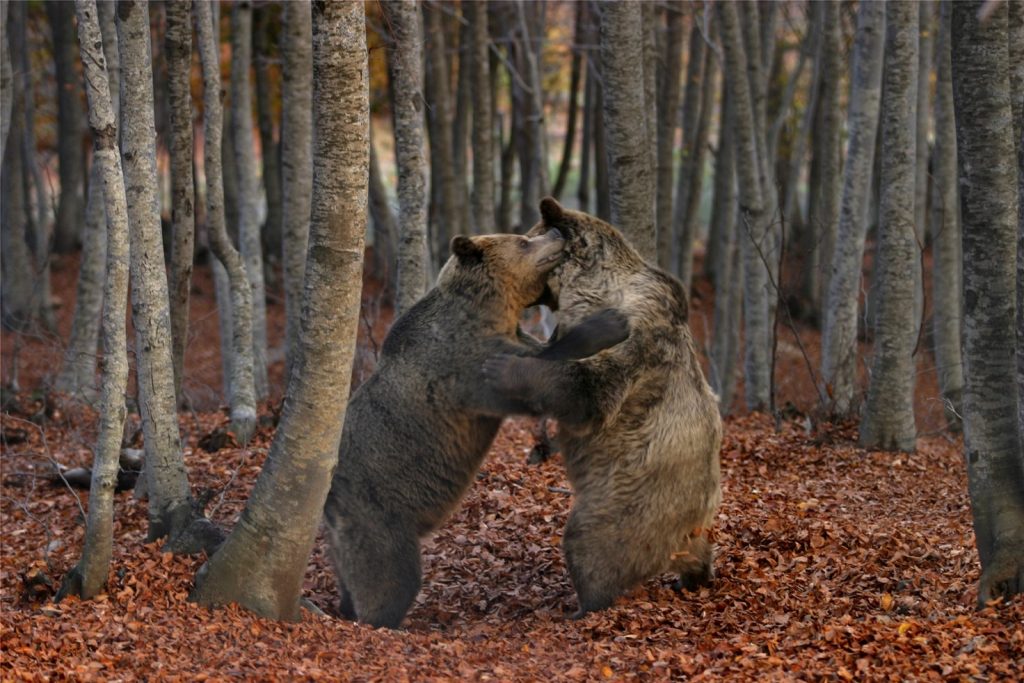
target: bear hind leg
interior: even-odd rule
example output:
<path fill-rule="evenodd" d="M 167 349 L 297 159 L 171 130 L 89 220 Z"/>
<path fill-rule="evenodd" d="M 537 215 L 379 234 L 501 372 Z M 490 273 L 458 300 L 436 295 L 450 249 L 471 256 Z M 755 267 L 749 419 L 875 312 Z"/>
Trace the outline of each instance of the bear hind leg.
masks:
<path fill-rule="evenodd" d="M 616 598 L 631 586 L 631 582 L 623 576 L 621 568 L 615 558 L 620 557 L 608 547 L 604 541 L 605 535 L 594 529 L 581 529 L 577 516 L 571 515 L 563 537 L 563 550 L 573 584 L 578 597 L 579 609 L 571 618 L 578 619 L 593 611 L 599 611 L 610 607 Z"/>
<path fill-rule="evenodd" d="M 418 541 L 414 535 L 397 535 L 393 533 L 377 535 L 373 543 L 360 544 L 359 551 L 347 562 L 345 582 L 356 619 L 376 627 L 398 628 L 420 589 L 422 577 Z"/>

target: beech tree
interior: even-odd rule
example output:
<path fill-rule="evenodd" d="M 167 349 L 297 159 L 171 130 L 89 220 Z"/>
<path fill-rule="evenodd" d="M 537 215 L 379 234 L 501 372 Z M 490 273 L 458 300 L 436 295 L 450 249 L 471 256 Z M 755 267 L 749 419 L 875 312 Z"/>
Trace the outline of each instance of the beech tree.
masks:
<path fill-rule="evenodd" d="M 313 8 L 313 100 L 315 128 L 313 211 L 310 231 L 302 314 L 302 332 L 280 422 L 270 453 L 241 517 L 228 539 L 199 571 L 191 598 L 206 605 L 236 602 L 266 617 L 297 620 L 303 578 L 335 467 L 345 413 L 359 315 L 364 232 L 366 227 L 369 132 L 368 76 L 364 9 L 362 3 L 316 3 Z"/>
<path fill-rule="evenodd" d="M 673 184 L 674 174 L 673 155 L 677 127 L 680 93 L 680 80 L 678 76 L 682 68 L 682 53 L 684 26 L 681 4 L 674 3 L 665 8 L 666 26 L 664 43 L 663 70 L 659 93 L 656 166 L 656 223 L 658 227 L 657 240 L 658 265 L 665 271 L 672 268 L 673 232 L 670 228 L 673 222 Z M 686 138 L 690 133 L 683 123 L 684 155 Z M 692 87 L 688 77 L 687 90 Z M 584 145 L 588 144 L 585 136 Z"/>
<path fill-rule="evenodd" d="M 494 149 L 492 131 L 494 120 L 491 97 L 482 95 L 474 99 L 472 132 L 473 170 L 472 213 L 475 219 L 474 230 L 485 234 L 495 232 Z M 470 65 L 472 72 L 472 90 L 477 93 L 489 93 L 491 76 L 489 65 L 490 40 L 486 4 L 470 0 L 463 5 L 468 11 L 472 32 L 472 54 Z M 566 146 L 571 148 L 575 123 L 575 90 L 572 90 L 573 103 L 570 115 Z M 579 55 L 574 58 L 575 79 L 579 79 Z"/>
<path fill-rule="evenodd" d="M 979 607 L 997 597 L 1008 597 L 1024 592 L 1024 459 L 1018 415 L 1016 378 L 1018 349 L 1015 341 L 1018 225 L 1019 195 L 1011 94 L 1007 3 L 996 3 L 983 21 L 979 15 L 983 2 L 972 0 L 952 4 L 952 70 L 956 123 L 962 229 L 964 310 L 962 340 L 964 369 L 963 422 L 969 491 L 978 551 L 982 569 L 978 592 Z"/>

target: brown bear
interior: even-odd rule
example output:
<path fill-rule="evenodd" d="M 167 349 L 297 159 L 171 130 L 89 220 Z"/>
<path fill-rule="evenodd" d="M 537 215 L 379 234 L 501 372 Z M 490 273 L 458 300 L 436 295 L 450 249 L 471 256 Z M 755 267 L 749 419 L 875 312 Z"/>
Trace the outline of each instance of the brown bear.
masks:
<path fill-rule="evenodd" d="M 712 579 L 713 547 L 706 536 L 720 502 L 719 449 L 723 432 L 716 398 L 701 370 L 687 322 L 688 310 L 684 287 L 677 279 L 645 261 L 614 227 L 592 216 L 563 208 L 549 197 L 541 202 L 542 221 L 527 234 L 538 235 L 557 228 L 566 238 L 565 258 L 549 279 L 549 305 L 558 309 L 559 329 L 572 326 L 600 309 L 615 308 L 629 317 L 630 333 L 628 340 L 583 360 L 559 361 L 503 355 L 489 359 L 483 368 L 486 382 L 512 400 L 522 400 L 534 413 L 558 418 L 560 445 L 576 498 L 561 542 L 579 602 L 578 616 L 609 606 L 618 595 L 640 582 L 667 570 L 679 573 L 677 588 L 693 588 Z"/>
<path fill-rule="evenodd" d="M 527 407 L 510 402 L 481 382 L 480 369 L 486 358 L 497 353 L 536 354 L 549 359 L 585 357 L 629 336 L 625 318 L 614 312 L 603 312 L 591 317 L 547 349 L 519 334 L 517 324 L 523 311 L 542 295 L 548 275 L 561 259 L 564 241 L 556 229 L 533 236 L 503 235 L 453 238 L 452 256 L 440 272 L 435 286 L 394 323 L 384 342 L 378 366 L 370 378 L 353 393 L 349 401 L 336 468 L 324 512 L 330 555 L 338 581 L 342 615 L 376 626 L 398 627 L 418 592 L 421 582 L 419 538 L 436 529 L 449 515 L 470 486 L 505 414 L 527 412 Z"/>

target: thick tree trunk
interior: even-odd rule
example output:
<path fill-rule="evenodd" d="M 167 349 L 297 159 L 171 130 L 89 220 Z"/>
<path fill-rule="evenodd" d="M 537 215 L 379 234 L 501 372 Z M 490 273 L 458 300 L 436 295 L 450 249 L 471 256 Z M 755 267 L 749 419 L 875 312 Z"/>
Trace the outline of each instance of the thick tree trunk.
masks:
<path fill-rule="evenodd" d="M 200 571 L 192 598 L 204 604 L 237 603 L 270 618 L 297 620 L 303 579 L 337 458 L 354 351 L 360 301 L 363 245 L 366 217 L 369 112 L 365 17 L 362 3 L 316 3 L 313 16 L 315 152 L 315 185 L 303 309 L 303 332 L 279 427 L 263 470 L 233 533 Z"/>
<path fill-rule="evenodd" d="M 580 169 L 576 195 L 579 209 L 585 212 L 590 212 L 590 194 L 592 150 L 594 146 L 594 111 L 595 87 L 591 63 L 591 57 L 588 52 L 583 68 L 585 72 L 583 110 L 582 116 L 583 120 L 580 159 Z"/>
<path fill-rule="evenodd" d="M 933 258 L 932 278 L 933 304 L 933 336 L 938 379 L 948 425 L 957 432 L 961 428 L 963 377 L 960 342 L 962 312 L 961 299 L 961 263 L 959 207 L 957 180 L 956 132 L 954 115 L 950 47 L 950 11 L 947 3 L 943 3 L 942 17 L 939 26 L 936 53 L 937 65 L 935 107 L 935 148 L 930 223 Z"/>
<path fill-rule="evenodd" d="M 735 4 L 725 3 L 718 6 L 724 57 L 723 73 L 729 84 L 729 97 L 735 106 L 735 150 L 740 209 L 737 220 L 736 237 L 740 245 L 743 266 L 745 347 L 744 359 L 745 396 L 748 410 L 763 410 L 769 407 L 771 399 L 770 359 L 771 343 L 771 323 L 769 300 L 769 273 L 766 261 L 771 257 L 771 216 L 766 210 L 766 194 L 775 191 L 766 186 L 763 165 L 760 161 L 756 119 L 758 115 L 747 74 L 751 60 L 757 61 L 759 53 L 756 49 L 748 55 L 741 32 Z"/>
<path fill-rule="evenodd" d="M 822 346 L 822 376 L 834 413 L 847 416 L 853 411 L 856 376 L 858 295 L 861 288 L 861 270 L 868 219 L 868 208 L 878 122 L 884 42 L 885 8 L 883 3 L 866 0 L 860 6 L 854 49 L 853 79 L 848 120 L 849 138 L 844 169 L 843 188 L 836 245 L 832 260 L 828 294 L 826 301 Z"/>
<path fill-rule="evenodd" d="M 642 8 L 639 3 L 606 3 L 600 7 L 600 44 L 601 66 L 604 88 L 604 110 L 607 139 L 612 221 L 622 231 L 647 261 L 657 263 L 653 191 L 654 187 L 649 144 L 645 124 L 645 109 Z"/>
<path fill-rule="evenodd" d="M 283 4 L 281 47 L 282 71 L 282 109 L 281 154 L 282 190 L 282 259 L 286 313 L 286 386 L 289 381 L 299 345 L 302 295 L 312 202 L 313 175 L 312 140 L 312 18 L 309 0 L 303 0 Z"/>
<path fill-rule="evenodd" d="M 282 254 L 282 203 L 280 145 L 274 134 L 275 125 L 274 104 L 279 101 L 278 82 L 272 72 L 271 65 L 275 58 L 271 28 L 278 21 L 274 15 L 276 8 L 270 3 L 255 5 L 254 14 L 254 61 L 258 118 L 262 168 L 262 178 L 267 206 L 266 218 L 261 232 L 264 257 L 268 264 L 277 263 Z M 273 272 L 273 268 L 267 268 L 268 275 Z"/>
<path fill-rule="evenodd" d="M 657 242 L 659 227 L 657 222 L 656 201 L 658 96 L 657 83 L 658 62 L 659 58 L 656 21 L 657 17 L 657 10 L 653 1 L 641 1 L 641 28 L 644 104 L 644 128 L 651 187 L 649 193 L 652 206 L 652 222 L 654 233 L 651 247 L 655 252 L 651 259 L 652 264 L 657 262 Z"/>
<path fill-rule="evenodd" d="M 129 218 L 132 320 L 135 330 L 139 399 L 145 445 L 145 472 L 148 494 L 149 540 L 176 535 L 190 523 L 192 511 L 191 498 L 178 432 L 171 350 L 171 335 L 167 278 L 164 266 L 158 207 L 156 158 L 149 17 L 147 3 L 122 0 L 118 7 L 117 26 L 122 67 L 121 97 L 123 105 L 122 156 Z"/>
<path fill-rule="evenodd" d="M 734 151 L 733 147 L 734 137 L 724 133 L 732 130 L 734 124 L 729 123 L 731 119 L 731 105 L 728 101 L 728 81 L 724 72 L 721 81 L 720 132 L 715 159 L 711 222 L 709 227 L 708 250 L 705 259 L 705 274 L 716 288 L 731 286 L 731 281 L 723 278 L 722 273 L 732 267 L 725 264 L 730 243 L 736 244 L 735 234 L 736 176 Z M 738 279 L 741 274 L 737 271 L 729 271 L 732 277 Z"/>
<path fill-rule="evenodd" d="M 429 131 L 431 184 L 431 226 L 433 263 L 438 266 L 447 258 L 449 237 L 462 233 L 463 229 L 459 222 L 458 195 L 454 167 L 452 125 L 452 105 L 449 90 L 449 73 L 442 21 L 441 9 L 432 3 L 423 3 L 424 33 L 425 103 Z"/>
<path fill-rule="evenodd" d="M 11 63 L 11 53 L 8 42 L 8 14 L 9 3 L 3 3 L 0 7 L 0 160 L 4 157 L 12 116 L 13 92 L 15 81 Z"/>
<path fill-rule="evenodd" d="M 471 88 L 471 68 L 469 62 L 469 56 L 471 52 L 472 29 L 468 19 L 469 11 L 465 2 L 459 5 L 461 14 L 457 23 L 458 29 L 458 63 L 455 97 L 455 108 L 452 124 L 454 169 L 458 202 L 459 219 L 465 233 L 477 231 L 470 214 L 471 210 L 468 177 L 468 159 L 469 139 L 471 132 L 471 116 L 474 106 Z"/>
<path fill-rule="evenodd" d="M 517 150 L 519 159 L 521 196 L 519 222 L 521 229 L 526 230 L 539 220 L 539 202 L 549 188 L 541 84 L 537 55 L 544 36 L 533 35 L 531 23 L 527 18 L 527 5 L 521 0 L 516 0 L 509 10 L 515 13 L 508 20 L 515 26 L 513 42 L 514 63 L 518 76 L 512 80 L 513 100 L 522 132 L 517 137 Z M 529 7 L 531 12 L 542 9 L 539 3 L 531 3 Z"/>
<path fill-rule="evenodd" d="M 232 40 L 230 119 L 234 146 L 234 160 L 238 189 L 238 242 L 252 293 L 253 373 L 257 400 L 267 396 L 267 355 L 266 304 L 259 218 L 259 203 L 254 146 L 250 73 L 252 46 L 252 3 L 242 0 L 234 4 L 231 18 Z"/>
<path fill-rule="evenodd" d="M 917 336 L 914 302 L 915 284 L 920 281 L 918 251 L 914 223 L 914 207 L 919 29 L 919 10 L 911 0 L 889 0 L 886 7 L 885 97 L 882 103 L 881 119 L 884 156 L 882 160 L 879 237 L 875 275 L 878 280 L 878 300 L 869 390 L 860 429 L 860 443 L 868 449 L 914 451 L 916 443 L 913 394 L 915 370 L 913 357 Z"/>
<path fill-rule="evenodd" d="M 223 114 L 218 44 L 210 1 L 197 0 L 194 4 L 196 24 L 197 46 L 201 57 L 204 91 L 204 170 L 206 179 L 207 227 L 211 249 L 226 271 L 229 282 L 231 305 L 229 309 L 218 306 L 221 316 L 231 316 L 231 346 L 229 374 L 225 374 L 225 383 L 230 393 L 231 429 L 241 444 L 247 443 L 255 428 L 256 404 L 253 371 L 252 312 L 252 293 L 241 256 L 231 243 L 225 224 L 225 194 L 222 170 L 222 148 Z"/>
<path fill-rule="evenodd" d="M 659 267 L 667 271 L 672 267 L 673 257 L 673 185 L 674 173 L 673 156 L 678 118 L 679 102 L 681 88 L 679 76 L 682 68 L 683 19 L 681 3 L 673 3 L 666 8 L 667 25 L 666 29 L 663 76 L 659 95 L 656 169 L 657 175 L 656 198 L 657 250 Z M 684 145 L 688 133 L 684 127 Z M 688 91 L 692 84 L 688 81 Z"/>
<path fill-rule="evenodd" d="M 604 104 L 604 94 L 605 90 L 600 67 L 600 55 L 598 54 L 591 72 L 595 80 L 595 91 L 593 115 L 594 119 L 594 173 L 597 216 L 609 223 L 612 219 L 612 214 L 609 172 L 609 160 L 607 148 L 606 116 Z"/>
<path fill-rule="evenodd" d="M 933 0 L 919 0 L 919 54 L 918 81 L 916 85 L 917 108 L 916 112 L 915 211 L 914 218 L 915 234 L 923 246 L 927 227 L 928 176 L 930 108 L 930 76 L 934 53 L 934 20 L 935 6 Z M 920 298 L 920 283 L 918 283 L 918 292 L 916 296 Z M 915 305 L 920 306 L 921 301 L 917 301 Z"/>
<path fill-rule="evenodd" d="M 489 54 L 490 40 L 486 7 L 483 2 L 466 2 L 472 33 L 470 65 L 473 91 L 478 94 L 473 105 L 472 145 L 473 149 L 473 176 L 472 213 L 474 217 L 473 229 L 480 233 L 492 233 L 496 231 L 495 216 L 494 156 L 493 131 L 494 117 L 490 92 L 491 79 Z"/>
<path fill-rule="evenodd" d="M 1017 283 L 1016 287 L 1017 301 L 1016 324 L 1018 406 L 1022 443 L 1024 441 L 1024 3 L 1009 3 L 1008 31 L 1009 43 L 1011 99 L 1014 124 L 1014 138 L 1016 145 L 1018 185 L 1018 225 L 1017 258 Z"/>
<path fill-rule="evenodd" d="M 81 559 L 65 577 L 57 597 L 73 594 L 89 599 L 99 592 L 107 581 L 113 546 L 113 502 L 126 407 L 124 398 L 127 387 L 128 369 L 125 307 L 128 294 L 129 274 L 129 231 L 124 178 L 117 146 L 118 134 L 109 90 L 96 3 L 92 0 L 77 0 L 79 38 L 82 52 L 93 144 L 93 164 L 101 169 L 107 227 L 106 272 L 103 313 L 104 356 L 99 430 L 93 464 L 84 546 Z"/>
<path fill-rule="evenodd" d="M 81 85 L 76 72 L 78 54 L 74 23 L 74 5 L 70 2 L 59 1 L 45 3 L 52 31 L 53 47 L 56 66 L 56 78 L 58 113 L 58 146 L 60 189 L 53 241 L 53 249 L 59 253 L 68 253 L 78 246 L 85 209 L 84 184 L 85 161 L 82 144 L 83 138 L 84 114 L 80 99 Z M 45 253 L 46 245 L 37 248 Z"/>
<path fill-rule="evenodd" d="M 952 71 L 956 118 L 962 225 L 964 322 L 962 341 L 965 383 L 963 405 L 965 445 L 971 506 L 982 571 L 978 596 L 979 607 L 994 598 L 1024 593 L 1024 466 L 1017 402 L 1015 340 L 1016 257 L 1019 198 L 1012 115 L 1007 5 L 998 4 L 983 23 L 978 16 L 982 1 L 954 2 L 952 9 Z"/>
<path fill-rule="evenodd" d="M 170 3 L 166 5 L 166 40 L 167 83 L 170 132 L 169 146 L 171 161 L 172 233 L 170 276 L 170 306 L 174 384 L 177 406 L 182 404 L 181 386 L 184 372 L 185 349 L 187 345 L 189 304 L 193 263 L 195 227 L 193 161 L 193 139 L 191 93 L 192 51 L 191 1 Z"/>
<path fill-rule="evenodd" d="M 388 57 L 389 76 L 393 89 L 393 119 L 398 177 L 399 223 L 396 305 L 396 316 L 407 310 L 426 292 L 429 269 L 429 255 L 425 193 L 426 184 L 423 136 L 422 96 L 423 90 L 423 38 L 420 14 L 413 4 L 392 0 L 383 4 L 392 32 L 393 42 Z M 487 22 L 485 8 L 480 5 L 477 19 Z"/>
<path fill-rule="evenodd" d="M 582 76 L 583 22 L 587 6 L 587 2 L 580 2 L 575 5 L 575 22 L 570 71 L 570 85 L 567 95 L 569 99 L 566 123 L 566 132 L 561 157 L 555 182 L 551 192 L 552 197 L 559 198 L 564 190 L 569 173 L 577 126 L 579 93 Z"/>
<path fill-rule="evenodd" d="M 684 245 L 684 227 L 687 218 L 693 184 L 692 179 L 696 172 L 696 162 L 700 117 L 702 112 L 701 99 L 704 90 L 703 83 L 706 64 L 710 61 L 707 55 L 707 46 L 695 17 L 689 38 L 689 48 L 685 90 L 681 113 L 682 143 L 680 150 L 679 170 L 676 180 L 676 192 L 672 218 L 672 229 L 669 236 L 658 236 L 669 241 L 670 246 L 667 265 L 662 265 L 662 269 L 675 267 L 677 272 L 687 253 L 692 257 L 692 245 Z"/>

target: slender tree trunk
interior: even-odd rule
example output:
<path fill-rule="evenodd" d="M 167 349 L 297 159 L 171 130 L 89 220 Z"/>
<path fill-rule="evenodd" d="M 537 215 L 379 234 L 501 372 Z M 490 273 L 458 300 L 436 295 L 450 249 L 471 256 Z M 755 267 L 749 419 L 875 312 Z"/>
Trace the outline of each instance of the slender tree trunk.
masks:
<path fill-rule="evenodd" d="M 865 0 L 860 6 L 854 49 L 853 79 L 848 120 L 849 138 L 846 155 L 836 248 L 833 254 L 825 312 L 822 347 L 822 373 L 825 389 L 832 401 L 832 410 L 839 415 L 849 415 L 854 409 L 854 392 L 856 379 L 858 294 L 861 286 L 861 269 L 868 218 L 868 209 L 881 95 L 881 74 L 885 18 L 884 5 L 873 0 Z"/>
<path fill-rule="evenodd" d="M 927 227 L 928 173 L 929 148 L 930 80 L 930 75 L 933 58 L 934 15 L 935 9 L 933 0 L 919 0 L 919 52 L 918 81 L 916 85 L 917 107 L 916 123 L 915 204 L 914 224 L 917 237 L 923 246 Z M 920 297 L 920 290 L 916 296 Z M 916 305 L 921 305 L 919 300 Z"/>
<path fill-rule="evenodd" d="M 197 0 L 194 4 L 196 24 L 197 46 L 201 57 L 204 91 L 204 171 L 206 179 L 207 225 L 211 249 L 226 271 L 229 282 L 231 305 L 229 310 L 219 306 L 220 313 L 231 317 L 231 333 L 230 374 L 224 377 L 230 392 L 231 430 L 242 444 L 247 443 L 255 428 L 256 404 L 253 370 L 252 314 L 252 292 L 241 256 L 231 243 L 225 224 L 225 195 L 221 161 L 222 156 L 223 108 L 220 98 L 221 88 L 218 44 L 210 1 Z"/>
<path fill-rule="evenodd" d="M 696 173 L 697 140 L 702 110 L 701 102 L 705 65 L 708 61 L 706 43 L 695 17 L 690 34 L 689 52 L 686 75 L 686 84 L 681 116 L 682 136 L 682 144 L 680 151 L 679 172 L 676 178 L 676 192 L 673 210 L 671 237 L 667 238 L 673 242 L 668 259 L 668 267 L 674 266 L 678 269 L 688 254 L 692 256 L 692 245 L 684 245 L 685 237 L 683 233 L 690 202 L 690 195 L 693 185 L 691 179 Z"/>
<path fill-rule="evenodd" d="M 397 271 L 396 316 L 409 309 L 426 291 L 428 279 L 429 252 L 427 234 L 422 104 L 423 82 L 423 38 L 420 14 L 414 4 L 392 1 L 383 5 L 392 32 L 393 44 L 389 52 L 388 66 L 394 92 L 393 119 L 398 177 L 399 219 L 399 242 Z M 478 6 L 477 19 L 486 22 L 487 16 L 484 6 Z"/>
<path fill-rule="evenodd" d="M 290 378 L 299 344 L 302 294 L 312 201 L 313 176 L 312 139 L 312 18 L 309 0 L 302 0 L 283 4 L 281 47 L 282 81 L 281 171 L 282 175 L 282 258 L 286 313 L 286 385 Z"/>
<path fill-rule="evenodd" d="M 252 292 L 253 348 L 253 371 L 257 400 L 267 396 L 267 366 L 266 303 L 264 288 L 262 249 L 258 216 L 259 210 L 258 186 L 255 168 L 251 89 L 249 76 L 252 50 L 252 3 L 242 0 L 234 4 L 231 17 L 232 41 L 230 118 L 234 148 L 234 160 L 238 189 L 238 241 Z"/>
<path fill-rule="evenodd" d="M 394 292 L 394 281 L 396 256 L 397 234 L 396 219 L 391 209 L 385 184 L 380 169 L 372 132 L 371 131 L 370 146 L 368 187 L 369 185 L 369 215 L 373 225 L 374 271 L 383 283 L 384 296 L 390 298 Z"/>
<path fill-rule="evenodd" d="M 517 0 L 509 9 L 516 13 L 508 20 L 515 26 L 513 44 L 515 70 L 519 76 L 512 81 L 513 100 L 521 126 L 521 134 L 517 136 L 517 148 L 520 165 L 520 179 L 521 195 L 519 224 L 523 230 L 527 229 L 539 220 L 539 202 L 549 186 L 548 178 L 541 85 L 535 40 L 538 46 L 544 37 L 533 35 L 526 14 L 526 6 L 522 0 Z M 531 11 L 535 11 L 540 4 L 530 4 Z"/>
<path fill-rule="evenodd" d="M 145 443 L 145 472 L 149 502 L 149 540 L 178 535 L 191 520 L 191 496 L 181 451 L 174 392 L 168 288 L 163 258 L 158 207 L 156 159 L 149 14 L 146 2 L 122 1 L 118 7 L 119 52 L 122 57 L 122 152 L 131 245 L 131 289 L 132 319 L 135 330 L 139 397 Z"/>
<path fill-rule="evenodd" d="M 604 91 L 604 109 L 608 151 L 612 223 L 619 227 L 644 258 L 650 262 L 657 262 L 653 190 L 653 171 L 651 167 L 650 148 L 645 126 L 640 124 L 645 120 L 644 66 L 642 40 L 642 9 L 639 3 L 608 3 L 600 7 L 600 50 Z"/>
<path fill-rule="evenodd" d="M 302 583 L 335 466 L 345 412 L 358 319 L 366 213 L 369 112 L 364 10 L 362 3 L 316 3 L 313 18 L 315 154 L 315 185 L 303 309 L 303 334 L 280 425 L 264 468 L 232 535 L 199 572 L 192 598 L 204 604 L 238 603 L 262 615 L 280 619 L 297 620 Z"/>
<path fill-rule="evenodd" d="M 1016 323 L 1018 408 L 1022 443 L 1024 440 L 1024 6 L 1020 3 L 1009 3 L 1008 29 L 1010 64 L 1011 106 L 1013 114 L 1014 137 L 1017 157 L 1018 197 L 1017 279 L 1016 288 L 1017 300 Z"/>
<path fill-rule="evenodd" d="M 983 3 L 976 0 L 952 4 L 952 65 L 961 197 L 963 268 L 964 431 L 970 498 L 982 571 L 978 596 L 979 607 L 995 597 L 1015 595 L 1024 591 L 1024 470 L 1015 381 L 1016 365 L 1014 332 L 1017 229 L 1019 202 L 1012 120 L 1007 4 L 996 5 L 983 23 L 977 15 Z"/>
<path fill-rule="evenodd" d="M 170 120 L 170 136 L 169 145 L 171 161 L 172 201 L 172 239 L 170 277 L 170 302 L 174 387 L 178 405 L 182 404 L 181 386 L 184 373 L 185 350 L 187 346 L 189 303 L 193 265 L 195 225 L 193 163 L 193 131 L 191 96 L 192 48 L 191 1 L 170 3 L 166 5 L 166 48 L 168 104 Z"/>
<path fill-rule="evenodd" d="M 459 216 L 463 231 L 468 233 L 477 229 L 472 220 L 468 179 L 468 150 L 471 131 L 471 115 L 474 105 L 471 89 L 472 80 L 469 59 L 471 51 L 472 30 L 468 18 L 467 3 L 460 3 L 461 16 L 458 25 L 458 67 L 455 96 L 455 108 L 453 120 L 453 155 Z"/>
<path fill-rule="evenodd" d="M 267 205 L 266 220 L 262 229 L 263 253 L 268 264 L 277 263 L 282 253 L 282 176 L 280 156 L 280 145 L 274 135 L 275 124 L 274 104 L 279 101 L 280 93 L 271 66 L 275 58 L 271 28 L 278 21 L 274 14 L 276 8 L 271 3 L 255 4 L 254 14 L 255 28 L 254 39 L 257 110 L 260 140 L 263 184 Z M 273 268 L 266 268 L 268 275 L 273 273 Z"/>
<path fill-rule="evenodd" d="M 74 22 L 74 5 L 70 2 L 45 2 L 52 31 L 56 76 L 58 115 L 58 147 L 60 182 L 60 191 L 54 233 L 54 249 L 60 253 L 70 252 L 78 246 L 85 208 L 84 187 L 85 162 L 82 144 L 83 138 L 84 114 L 80 99 L 81 86 L 75 68 L 78 58 Z M 39 247 L 40 251 L 46 252 L 46 245 Z"/>
<path fill-rule="evenodd" d="M 667 271 L 672 268 L 673 244 L 673 182 L 674 176 L 673 155 L 677 127 L 680 93 L 681 89 L 679 75 L 682 69 L 683 16 L 681 3 L 673 3 L 666 8 L 667 26 L 666 30 L 663 77 L 660 94 L 657 140 L 657 165 L 656 210 L 658 266 Z M 688 133 L 684 128 L 684 145 Z M 691 89 L 689 80 L 686 88 Z"/>
<path fill-rule="evenodd" d="M 680 280 L 689 291 L 691 285 L 693 270 L 693 250 L 698 230 L 698 222 L 711 120 L 713 114 L 715 83 L 715 60 L 710 56 L 710 51 L 706 49 L 705 64 L 701 80 L 700 110 L 692 157 L 692 171 L 688 177 L 689 185 L 686 195 L 687 201 L 680 230 L 679 254 L 677 268 Z"/>
<path fill-rule="evenodd" d="M 1009 597 L 1024 591 L 1024 461 L 1018 417 L 1015 357 L 1016 262 L 1019 197 L 1014 138 L 1013 113 L 1007 4 L 996 5 L 983 22 L 978 16 L 982 1 L 952 3 L 952 69 L 964 253 L 964 437 L 975 534 L 981 563 L 981 580 L 978 590 L 978 605 L 1001 596 Z"/>
<path fill-rule="evenodd" d="M 431 175 L 431 231 L 433 238 L 433 260 L 436 265 L 442 263 L 447 256 L 449 238 L 463 232 L 459 219 L 457 183 L 454 170 L 452 124 L 452 107 L 449 89 L 449 70 L 440 8 L 433 3 L 424 3 L 422 7 L 424 26 L 424 58 L 427 119 L 429 131 Z"/>
<path fill-rule="evenodd" d="M 716 289 L 730 286 L 730 279 L 723 279 L 723 273 L 731 267 L 725 263 L 730 242 L 736 245 L 735 232 L 736 176 L 734 150 L 734 136 L 725 133 L 732 130 L 731 117 L 731 106 L 728 102 L 728 81 L 724 72 L 721 80 L 720 131 L 715 160 L 712 211 L 708 242 L 708 251 L 705 260 L 705 273 Z M 730 271 L 730 276 L 738 280 L 740 274 L 738 271 Z"/>
<path fill-rule="evenodd" d="M 653 232 L 651 246 L 653 252 L 650 258 L 652 263 L 657 263 L 657 242 L 659 227 L 657 220 L 656 202 L 657 180 L 657 126 L 658 118 L 657 65 L 659 59 L 656 22 L 657 12 L 654 1 L 649 0 L 641 1 L 641 31 L 644 103 L 644 126 L 646 149 L 648 157 L 647 162 L 650 178 L 649 200 L 651 204 Z"/>
<path fill-rule="evenodd" d="M 579 209 L 585 212 L 590 212 L 591 154 L 594 144 L 594 113 L 595 85 L 591 69 L 591 57 L 587 55 L 583 68 L 585 73 L 583 111 L 582 137 L 581 142 L 579 178 L 577 188 L 577 198 Z"/>
<path fill-rule="evenodd" d="M 582 44 L 584 35 L 583 22 L 587 6 L 586 2 L 580 2 L 575 5 L 575 22 L 570 71 L 570 86 L 567 94 L 569 99 L 566 126 L 566 131 L 561 158 L 555 182 L 551 192 L 552 197 L 559 198 L 564 190 L 571 165 L 572 152 L 575 140 L 578 114 L 578 95 L 582 78 Z"/>
<path fill-rule="evenodd" d="M 755 119 L 758 115 L 747 76 L 750 61 L 758 58 L 759 51 L 747 53 L 740 29 L 736 6 L 730 3 L 718 5 L 724 56 L 724 74 L 729 83 L 729 97 L 735 106 L 735 150 L 740 209 L 736 229 L 743 263 L 745 348 L 744 358 L 745 395 L 748 410 L 763 410 L 770 405 L 770 373 L 771 327 L 769 299 L 769 274 L 766 262 L 771 250 L 770 216 L 765 210 L 765 194 L 773 190 L 764 186 L 763 166 L 760 162 Z"/>
<path fill-rule="evenodd" d="M 604 104 L 604 83 L 601 74 L 600 59 L 599 54 L 591 73 L 595 78 L 595 91 L 593 115 L 594 119 L 594 151 L 595 167 L 594 171 L 596 202 L 596 209 L 598 217 L 607 222 L 612 221 L 612 214 L 609 172 L 609 158 L 607 149 L 606 116 Z"/>
<path fill-rule="evenodd" d="M 3 3 L 0 7 L 0 160 L 4 157 L 12 116 L 13 90 L 15 82 L 11 62 L 11 52 L 8 42 L 8 14 L 9 3 Z"/>
<path fill-rule="evenodd" d="M 84 546 L 81 559 L 64 578 L 58 598 L 72 593 L 89 600 L 101 590 L 108 577 L 113 545 L 113 501 L 126 408 L 124 397 L 127 388 L 128 368 L 125 308 L 129 281 L 129 231 L 124 178 L 117 146 L 117 129 L 109 90 L 96 3 L 92 0 L 77 0 L 78 27 L 89 107 L 89 120 L 93 142 L 93 165 L 101 168 L 108 236 L 106 254 L 107 269 L 104 296 L 103 319 L 104 357 L 99 431 L 93 465 Z"/>
<path fill-rule="evenodd" d="M 492 233 L 496 230 L 495 219 L 494 157 L 493 128 L 494 116 L 491 97 L 482 95 L 489 94 L 491 81 L 489 52 L 490 42 L 486 5 L 480 2 L 466 2 L 472 31 L 470 67 L 472 71 L 472 90 L 482 94 L 477 97 L 473 107 L 473 126 L 472 135 L 473 157 L 473 179 L 472 212 L 475 220 L 474 227 L 479 233 Z"/>
<path fill-rule="evenodd" d="M 948 3 L 944 3 L 938 32 L 936 54 L 937 62 L 935 108 L 935 145 L 933 190 L 930 211 L 931 235 L 933 250 L 932 286 L 933 294 L 933 332 L 938 379 L 944 405 L 947 424 L 957 432 L 961 428 L 963 376 L 960 345 L 962 311 L 961 300 L 961 268 L 959 206 L 957 178 L 956 132 L 954 115 L 950 47 L 950 12 Z"/>

